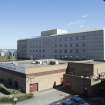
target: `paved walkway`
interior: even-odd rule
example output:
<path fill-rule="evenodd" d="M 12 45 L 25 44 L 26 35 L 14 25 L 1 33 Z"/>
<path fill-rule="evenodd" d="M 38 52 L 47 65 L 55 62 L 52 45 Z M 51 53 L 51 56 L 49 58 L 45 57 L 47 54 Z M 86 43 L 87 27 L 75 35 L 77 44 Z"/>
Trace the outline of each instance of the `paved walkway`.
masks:
<path fill-rule="evenodd" d="M 21 102 L 17 103 L 17 105 L 48 105 L 54 102 L 62 99 L 70 95 L 68 94 L 55 89 L 50 89 L 45 91 L 39 92 L 31 99 Z M 0 104 L 1 105 L 12 105 L 10 104 Z"/>
<path fill-rule="evenodd" d="M 3 97 L 8 96 L 0 92 L 0 97 Z"/>

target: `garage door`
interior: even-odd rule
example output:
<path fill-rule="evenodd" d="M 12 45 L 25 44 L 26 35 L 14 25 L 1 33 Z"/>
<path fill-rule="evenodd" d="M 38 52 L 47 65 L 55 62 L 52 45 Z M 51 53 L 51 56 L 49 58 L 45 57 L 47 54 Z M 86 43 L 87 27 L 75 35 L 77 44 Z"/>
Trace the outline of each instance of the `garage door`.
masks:
<path fill-rule="evenodd" d="M 32 83 L 34 84 L 30 84 L 30 92 L 34 92 L 38 91 L 38 83 Z"/>

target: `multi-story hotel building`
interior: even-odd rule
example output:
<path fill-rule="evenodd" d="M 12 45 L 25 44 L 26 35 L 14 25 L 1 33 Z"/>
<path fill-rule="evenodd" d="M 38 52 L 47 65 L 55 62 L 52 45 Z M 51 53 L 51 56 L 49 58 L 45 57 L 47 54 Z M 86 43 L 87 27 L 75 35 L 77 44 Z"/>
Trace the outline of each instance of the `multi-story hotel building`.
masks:
<path fill-rule="evenodd" d="M 57 29 L 52 29 L 54 30 L 43 31 L 41 32 L 41 36 L 34 38 L 26 39 L 22 39 L 17 41 L 17 55 L 18 59 L 54 59 L 52 58 L 59 59 L 67 59 L 65 58 L 72 59 L 87 59 L 104 60 L 105 58 L 105 33 L 104 29 L 95 30 L 91 31 L 83 32 L 73 33 L 69 33 L 63 30 Z"/>

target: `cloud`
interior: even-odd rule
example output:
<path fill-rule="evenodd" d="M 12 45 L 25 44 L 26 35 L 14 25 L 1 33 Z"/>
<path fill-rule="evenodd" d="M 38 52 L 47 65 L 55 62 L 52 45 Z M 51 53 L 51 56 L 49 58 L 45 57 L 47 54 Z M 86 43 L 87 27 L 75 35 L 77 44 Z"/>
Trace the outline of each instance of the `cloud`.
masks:
<path fill-rule="evenodd" d="M 68 22 L 67 25 L 68 27 L 71 31 L 75 30 L 73 31 L 79 30 L 77 31 L 87 30 L 88 29 L 87 24 L 88 16 L 90 15 L 86 14 L 83 14 L 79 16 L 80 17 L 76 19 Z"/>
<path fill-rule="evenodd" d="M 73 21 L 72 21 L 68 23 L 68 26 L 79 25 L 86 23 L 85 22 L 85 20 L 81 19 Z"/>
<path fill-rule="evenodd" d="M 74 20 L 76 21 L 72 21 L 67 24 L 69 25 L 75 25 L 80 23 L 80 21 L 78 20 Z"/>
<path fill-rule="evenodd" d="M 88 16 L 88 14 L 85 14 L 80 17 L 82 18 L 87 18 Z"/>
<path fill-rule="evenodd" d="M 87 17 L 90 15 L 86 14 L 82 14 L 84 15 L 80 16 L 80 18 L 76 20 L 72 21 L 71 21 L 66 25 L 73 27 L 71 26 L 82 28 L 84 28 L 87 20 Z"/>
<path fill-rule="evenodd" d="M 85 26 L 84 25 L 80 25 L 80 28 L 84 28 Z"/>

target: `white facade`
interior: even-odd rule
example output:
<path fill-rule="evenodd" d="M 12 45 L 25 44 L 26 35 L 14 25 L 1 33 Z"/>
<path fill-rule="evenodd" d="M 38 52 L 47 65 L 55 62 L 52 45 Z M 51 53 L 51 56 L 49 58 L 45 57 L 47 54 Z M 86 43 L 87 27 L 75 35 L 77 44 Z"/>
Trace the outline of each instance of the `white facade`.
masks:
<path fill-rule="evenodd" d="M 67 33 L 53 34 L 53 31 L 52 34 L 48 33 L 52 30 L 48 31 L 44 31 L 44 35 L 42 31 L 40 37 L 28 39 L 18 40 L 17 45 L 17 50 L 18 58 L 23 59 L 57 59 L 62 59 L 66 58 L 71 59 L 87 59 L 104 60 L 105 58 L 105 33 L 104 29 L 100 29 L 100 30 L 89 31 L 85 32 L 73 33 Z M 47 34 L 49 35 L 46 35 Z"/>

